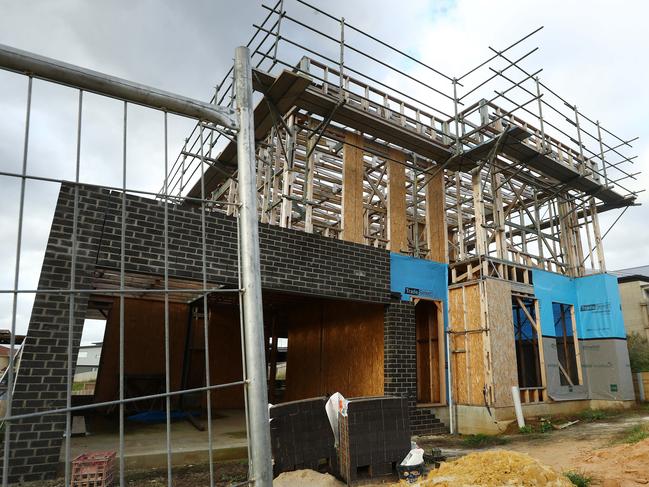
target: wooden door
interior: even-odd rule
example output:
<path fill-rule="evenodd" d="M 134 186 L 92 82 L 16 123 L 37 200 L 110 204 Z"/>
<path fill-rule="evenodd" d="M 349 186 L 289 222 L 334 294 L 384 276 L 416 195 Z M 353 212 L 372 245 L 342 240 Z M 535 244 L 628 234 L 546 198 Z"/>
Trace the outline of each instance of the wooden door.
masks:
<path fill-rule="evenodd" d="M 443 358 L 443 331 L 439 330 L 443 325 L 439 305 L 436 301 L 420 300 L 416 306 L 416 349 L 417 371 L 417 402 L 423 404 L 438 404 L 442 402 Z"/>

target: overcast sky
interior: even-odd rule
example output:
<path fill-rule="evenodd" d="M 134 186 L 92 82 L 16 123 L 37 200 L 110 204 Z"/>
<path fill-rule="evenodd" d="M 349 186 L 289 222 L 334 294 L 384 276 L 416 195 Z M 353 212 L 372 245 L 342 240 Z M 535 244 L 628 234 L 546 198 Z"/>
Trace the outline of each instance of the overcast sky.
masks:
<path fill-rule="evenodd" d="M 526 2 L 515 0 L 482 2 L 469 0 L 443 1 L 313 0 L 323 8 L 450 75 L 457 76 L 491 54 L 487 46 L 502 48 L 541 25 L 546 27 L 526 43 L 525 49 L 541 48 L 529 58 L 529 67 L 544 67 L 540 77 L 566 99 L 622 137 L 640 136 L 630 153 L 639 155 L 632 170 L 645 172 L 628 186 L 636 190 L 648 187 L 649 133 L 649 63 L 646 49 L 649 42 L 646 25 L 649 14 L 648 2 L 558 1 Z M 200 99 L 207 99 L 231 62 L 235 46 L 248 42 L 253 26 L 267 15 L 258 1 L 140 0 L 0 0 L 0 43 Z M 73 90 L 36 81 L 34 87 L 28 170 L 33 175 L 74 179 L 77 95 Z M 84 100 L 84 123 L 80 174 L 83 181 L 121 185 L 121 104 L 88 94 Z M 162 117 L 157 113 L 135 107 L 129 110 L 128 186 L 157 191 L 162 181 Z M 28 289 L 36 288 L 58 186 L 52 183 L 28 182 L 20 287 Z M 649 264 L 649 194 L 642 193 L 639 207 L 630 208 L 604 240 L 609 270 Z M 0 71 L 0 171 L 18 172 L 21 168 L 26 86 L 25 77 Z M 18 180 L 0 176 L 3 207 L 0 211 L 0 289 L 13 289 Z M 170 154 L 177 153 L 191 123 L 176 118 L 170 121 Z M 21 296 L 18 319 L 19 331 L 25 331 L 33 297 Z M 11 321 L 11 298 L 4 294 L 0 298 L 0 328 L 8 328 Z M 438 83 L 430 73 L 395 57 L 394 63 L 431 83 Z M 335 35 L 336 26 L 322 15 L 310 15 L 307 22 Z M 603 232 L 619 214 L 619 209 L 601 216 Z M 303 12 L 295 0 L 285 0 L 288 12 Z M 84 341 L 101 339 L 100 332 L 84 336 Z M 380 80 L 395 81 L 387 73 L 378 73 Z"/>

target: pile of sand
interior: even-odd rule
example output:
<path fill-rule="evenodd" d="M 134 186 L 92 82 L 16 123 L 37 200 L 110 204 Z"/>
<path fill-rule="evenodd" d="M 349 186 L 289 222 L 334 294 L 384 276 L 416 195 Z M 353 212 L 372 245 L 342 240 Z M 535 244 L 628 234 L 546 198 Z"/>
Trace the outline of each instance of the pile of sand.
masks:
<path fill-rule="evenodd" d="M 649 438 L 634 444 L 625 444 L 585 453 L 578 457 L 574 467 L 574 471 L 582 471 L 586 474 L 597 479 L 603 487 L 625 487 L 646 486 L 649 482 Z"/>
<path fill-rule="evenodd" d="M 483 452 L 473 453 L 451 462 L 443 463 L 439 469 L 433 471 L 419 484 L 423 487 L 455 487 L 464 486 L 497 487 L 503 486 L 568 487 L 572 486 L 571 482 L 561 474 L 542 464 L 528 455 L 511 451 L 499 450 L 492 450 Z"/>
<path fill-rule="evenodd" d="M 273 482 L 273 487 L 300 487 L 305 486 L 328 487 L 338 487 L 345 486 L 345 484 L 339 481 L 334 477 L 332 475 L 320 473 L 312 470 L 296 470 L 298 471 L 285 472 L 279 475 Z"/>

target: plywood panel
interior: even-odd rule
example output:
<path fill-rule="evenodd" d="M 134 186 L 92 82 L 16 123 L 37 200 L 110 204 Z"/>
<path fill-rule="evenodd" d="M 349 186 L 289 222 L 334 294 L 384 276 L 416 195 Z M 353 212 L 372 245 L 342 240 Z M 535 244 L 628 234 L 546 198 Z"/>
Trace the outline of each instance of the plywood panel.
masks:
<path fill-rule="evenodd" d="M 485 368 L 484 333 L 484 326 L 482 318 L 482 311 L 480 295 L 480 285 L 466 287 L 465 300 L 465 305 L 467 313 L 467 356 L 469 379 L 469 404 L 478 405 L 484 404 Z"/>
<path fill-rule="evenodd" d="M 391 160 L 387 160 L 388 184 L 388 211 L 387 215 L 388 237 L 388 249 L 394 252 L 408 253 L 406 206 L 406 185 L 405 164 L 406 158 L 404 153 L 394 149 L 390 149 L 390 156 Z"/>
<path fill-rule="evenodd" d="M 164 382 L 165 370 L 164 345 L 164 303 L 159 301 L 132 299 L 125 299 L 124 335 L 125 339 L 124 354 L 125 375 L 138 376 L 158 376 Z M 241 350 L 238 311 L 235 307 L 214 307 L 210 313 L 210 372 L 212 384 L 231 382 L 242 379 Z M 119 392 L 119 299 L 116 299 L 107 322 L 95 397 L 96 403 L 117 399 Z M 189 309 L 187 304 L 169 303 L 171 391 L 180 390 Z M 194 324 L 194 359 L 189 380 L 190 387 L 205 385 L 204 356 L 204 332 L 202 322 Z M 243 389 L 239 387 L 212 391 L 212 407 L 217 408 L 243 408 Z"/>
<path fill-rule="evenodd" d="M 322 335 L 322 309 L 318 306 L 296 306 L 289 315 L 282 318 L 288 328 L 288 344 L 286 374 L 286 386 L 285 399 L 288 401 L 317 396 L 322 394 L 320 385 L 322 381 L 321 365 L 322 355 L 321 351 Z"/>
<path fill-rule="evenodd" d="M 338 391 L 347 397 L 369 396 L 382 395 L 384 383 L 384 309 L 382 305 L 347 303 L 342 305 L 330 301 L 324 307 L 323 348 L 323 374 L 325 391 L 329 393 Z"/>
<path fill-rule="evenodd" d="M 239 381 L 243 379 L 243 373 L 241 349 L 241 339 L 239 315 L 238 307 L 230 306 L 213 306 L 210 310 L 209 333 L 210 351 L 210 379 L 212 384 L 221 384 Z M 244 408 L 243 386 L 236 386 L 212 391 L 212 407 L 220 409 Z"/>
<path fill-rule="evenodd" d="M 164 303 L 159 301 L 131 299 L 125 299 L 124 334 L 125 338 L 124 353 L 125 375 L 147 375 L 164 377 L 165 366 L 164 345 Z M 111 401 L 119 397 L 119 299 L 116 298 L 107 321 L 95 395 L 95 402 Z M 177 303 L 169 303 L 170 344 L 171 382 L 172 391 L 180 388 L 182 365 L 188 309 L 188 305 Z"/>
<path fill-rule="evenodd" d="M 345 137 L 345 144 L 343 150 L 343 166 L 342 209 L 341 222 L 342 226 L 341 239 L 358 243 L 364 243 L 363 196 L 363 153 L 362 149 L 363 143 L 363 138 L 361 134 L 353 133 L 347 133 Z"/>
<path fill-rule="evenodd" d="M 459 404 L 467 404 L 467 387 L 466 383 L 467 379 L 466 362 L 466 347 L 464 330 L 466 329 L 464 306 L 463 287 L 455 288 L 449 290 L 449 324 L 448 328 L 450 332 L 450 363 L 453 401 Z"/>
<path fill-rule="evenodd" d="M 383 395 L 383 364 L 383 306 L 379 305 L 340 302 L 323 300 L 298 309 L 285 318 L 289 329 L 285 400 L 294 400 L 339 392 L 348 397 Z"/>
<path fill-rule="evenodd" d="M 485 280 L 485 300 L 487 304 L 487 308 L 491 362 L 495 407 L 512 406 L 511 387 L 518 384 L 516 364 L 516 355 L 512 309 L 511 286 L 508 282 L 496 280 Z"/>
<path fill-rule="evenodd" d="M 428 259 L 439 262 L 448 262 L 448 236 L 446 222 L 445 193 L 444 178 L 444 171 L 438 171 L 429 181 L 425 189 L 426 207 L 426 233 L 429 250 Z"/>
<path fill-rule="evenodd" d="M 485 369 L 484 332 L 484 326 L 482 322 L 482 311 L 479 285 L 475 284 L 449 289 L 449 316 L 451 335 L 451 367 L 454 401 L 460 404 L 480 405 L 484 404 Z"/>

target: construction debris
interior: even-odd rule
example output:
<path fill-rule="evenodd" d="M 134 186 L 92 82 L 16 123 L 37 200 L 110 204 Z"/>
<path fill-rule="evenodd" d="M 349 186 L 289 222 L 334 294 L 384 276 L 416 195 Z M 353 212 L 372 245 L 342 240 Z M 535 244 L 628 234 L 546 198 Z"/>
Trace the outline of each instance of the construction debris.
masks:
<path fill-rule="evenodd" d="M 423 487 L 444 487 L 471 486 L 490 487 L 513 486 L 558 487 L 568 487 L 572 485 L 569 480 L 549 467 L 542 464 L 528 455 L 511 451 L 499 450 L 473 453 L 454 461 L 442 464 L 439 469 L 432 471 L 425 480 L 419 484 Z"/>
<path fill-rule="evenodd" d="M 570 421 L 560 425 L 554 425 L 553 423 L 552 427 L 556 430 L 559 430 L 564 429 L 573 425 L 579 422 L 579 420 L 573 420 L 575 421 Z"/>

